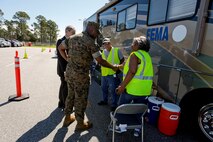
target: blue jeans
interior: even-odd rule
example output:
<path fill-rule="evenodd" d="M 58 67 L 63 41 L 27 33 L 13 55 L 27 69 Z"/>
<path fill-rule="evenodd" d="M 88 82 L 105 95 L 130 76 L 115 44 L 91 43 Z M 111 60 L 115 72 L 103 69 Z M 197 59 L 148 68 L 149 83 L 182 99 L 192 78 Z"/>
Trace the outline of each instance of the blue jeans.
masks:
<path fill-rule="evenodd" d="M 148 96 L 134 96 L 130 94 L 126 93 L 128 92 L 123 92 L 120 96 L 118 103 L 118 107 L 119 106 L 123 104 L 135 103 L 139 103 L 146 104 L 148 103 Z M 138 120 L 139 123 L 141 119 L 141 114 L 136 114 L 136 116 Z M 145 115 L 146 117 L 146 114 Z"/>
<path fill-rule="evenodd" d="M 117 102 L 118 98 L 117 100 L 118 97 L 115 91 L 115 90 L 119 84 L 120 82 L 119 83 L 119 78 L 112 76 L 114 75 L 109 75 L 107 76 L 102 76 L 101 79 L 101 85 L 103 96 L 103 100 L 104 102 L 108 102 L 108 95 L 112 96 L 111 97 L 111 107 L 117 107 Z"/>
<path fill-rule="evenodd" d="M 123 104 L 127 104 L 132 102 L 135 103 L 140 103 L 147 104 L 148 102 L 148 96 L 134 96 L 130 94 L 129 94 L 126 92 L 125 92 L 121 94 L 118 104 L 118 106 Z"/>

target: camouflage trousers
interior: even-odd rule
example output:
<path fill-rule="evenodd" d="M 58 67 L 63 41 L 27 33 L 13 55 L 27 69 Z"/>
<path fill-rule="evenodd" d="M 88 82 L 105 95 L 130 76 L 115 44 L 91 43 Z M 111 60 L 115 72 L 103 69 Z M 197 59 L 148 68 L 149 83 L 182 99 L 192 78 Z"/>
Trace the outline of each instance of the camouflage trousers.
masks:
<path fill-rule="evenodd" d="M 65 115 L 72 114 L 70 113 L 75 112 L 75 116 L 78 123 L 83 123 L 84 119 L 84 114 L 86 109 L 88 97 L 89 89 L 89 81 L 81 81 L 77 80 L 77 81 L 72 80 L 71 82 L 70 79 L 67 83 L 68 87 L 68 95 L 66 99 L 65 110 L 64 109 Z"/>

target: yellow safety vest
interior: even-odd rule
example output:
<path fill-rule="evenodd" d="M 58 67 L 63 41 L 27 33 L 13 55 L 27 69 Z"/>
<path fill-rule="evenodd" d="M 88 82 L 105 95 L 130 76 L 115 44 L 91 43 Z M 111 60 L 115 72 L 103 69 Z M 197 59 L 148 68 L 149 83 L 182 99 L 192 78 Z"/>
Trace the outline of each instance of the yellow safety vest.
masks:
<path fill-rule="evenodd" d="M 126 89 L 127 93 L 136 96 L 147 96 L 151 95 L 152 86 L 153 80 L 153 70 L 152 61 L 150 55 L 146 52 L 142 50 L 137 50 L 139 51 L 132 52 L 128 58 L 126 63 L 125 64 L 123 74 L 123 79 L 124 79 L 129 69 L 129 63 L 130 57 L 133 53 L 134 54 L 141 60 L 141 62 L 138 66 L 138 67 L 137 71 L 135 75 L 132 79 L 128 84 L 126 87 Z"/>
<path fill-rule="evenodd" d="M 104 54 L 104 50 L 102 53 L 102 58 L 106 60 L 110 63 L 114 65 L 115 64 L 120 64 L 120 60 L 118 54 L 118 48 L 111 47 L 113 48 L 111 49 L 107 58 L 106 57 Z M 116 72 L 109 68 L 108 68 L 101 66 L 101 75 L 103 76 L 112 75 L 116 73 Z"/>

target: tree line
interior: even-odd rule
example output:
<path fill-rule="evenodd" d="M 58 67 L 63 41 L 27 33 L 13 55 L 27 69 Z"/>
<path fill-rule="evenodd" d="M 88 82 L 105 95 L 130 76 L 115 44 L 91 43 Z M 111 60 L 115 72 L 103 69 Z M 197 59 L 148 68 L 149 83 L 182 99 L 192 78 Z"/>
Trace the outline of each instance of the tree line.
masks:
<path fill-rule="evenodd" d="M 16 39 L 20 41 L 26 41 L 44 43 L 55 43 L 57 39 L 57 34 L 59 30 L 58 31 L 58 26 L 55 22 L 51 20 L 47 20 L 44 16 L 40 15 L 39 15 L 34 18 L 38 21 L 37 22 L 32 23 L 30 28 L 27 23 L 30 19 L 30 17 L 27 13 L 23 11 L 19 11 L 14 14 L 11 21 L 3 18 L 4 14 L 4 13 L 0 8 L 0 36 L 1 38 L 10 39 Z"/>

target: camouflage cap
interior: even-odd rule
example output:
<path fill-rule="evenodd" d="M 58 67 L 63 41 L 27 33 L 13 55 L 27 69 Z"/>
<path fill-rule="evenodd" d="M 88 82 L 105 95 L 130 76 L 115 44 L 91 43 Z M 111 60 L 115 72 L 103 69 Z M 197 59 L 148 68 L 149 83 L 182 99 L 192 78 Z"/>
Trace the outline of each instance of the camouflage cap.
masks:
<path fill-rule="evenodd" d="M 99 23 L 93 22 L 94 21 L 89 21 L 87 24 L 87 26 L 94 26 L 96 30 L 100 33 L 102 33 L 100 31 L 100 27 Z"/>

